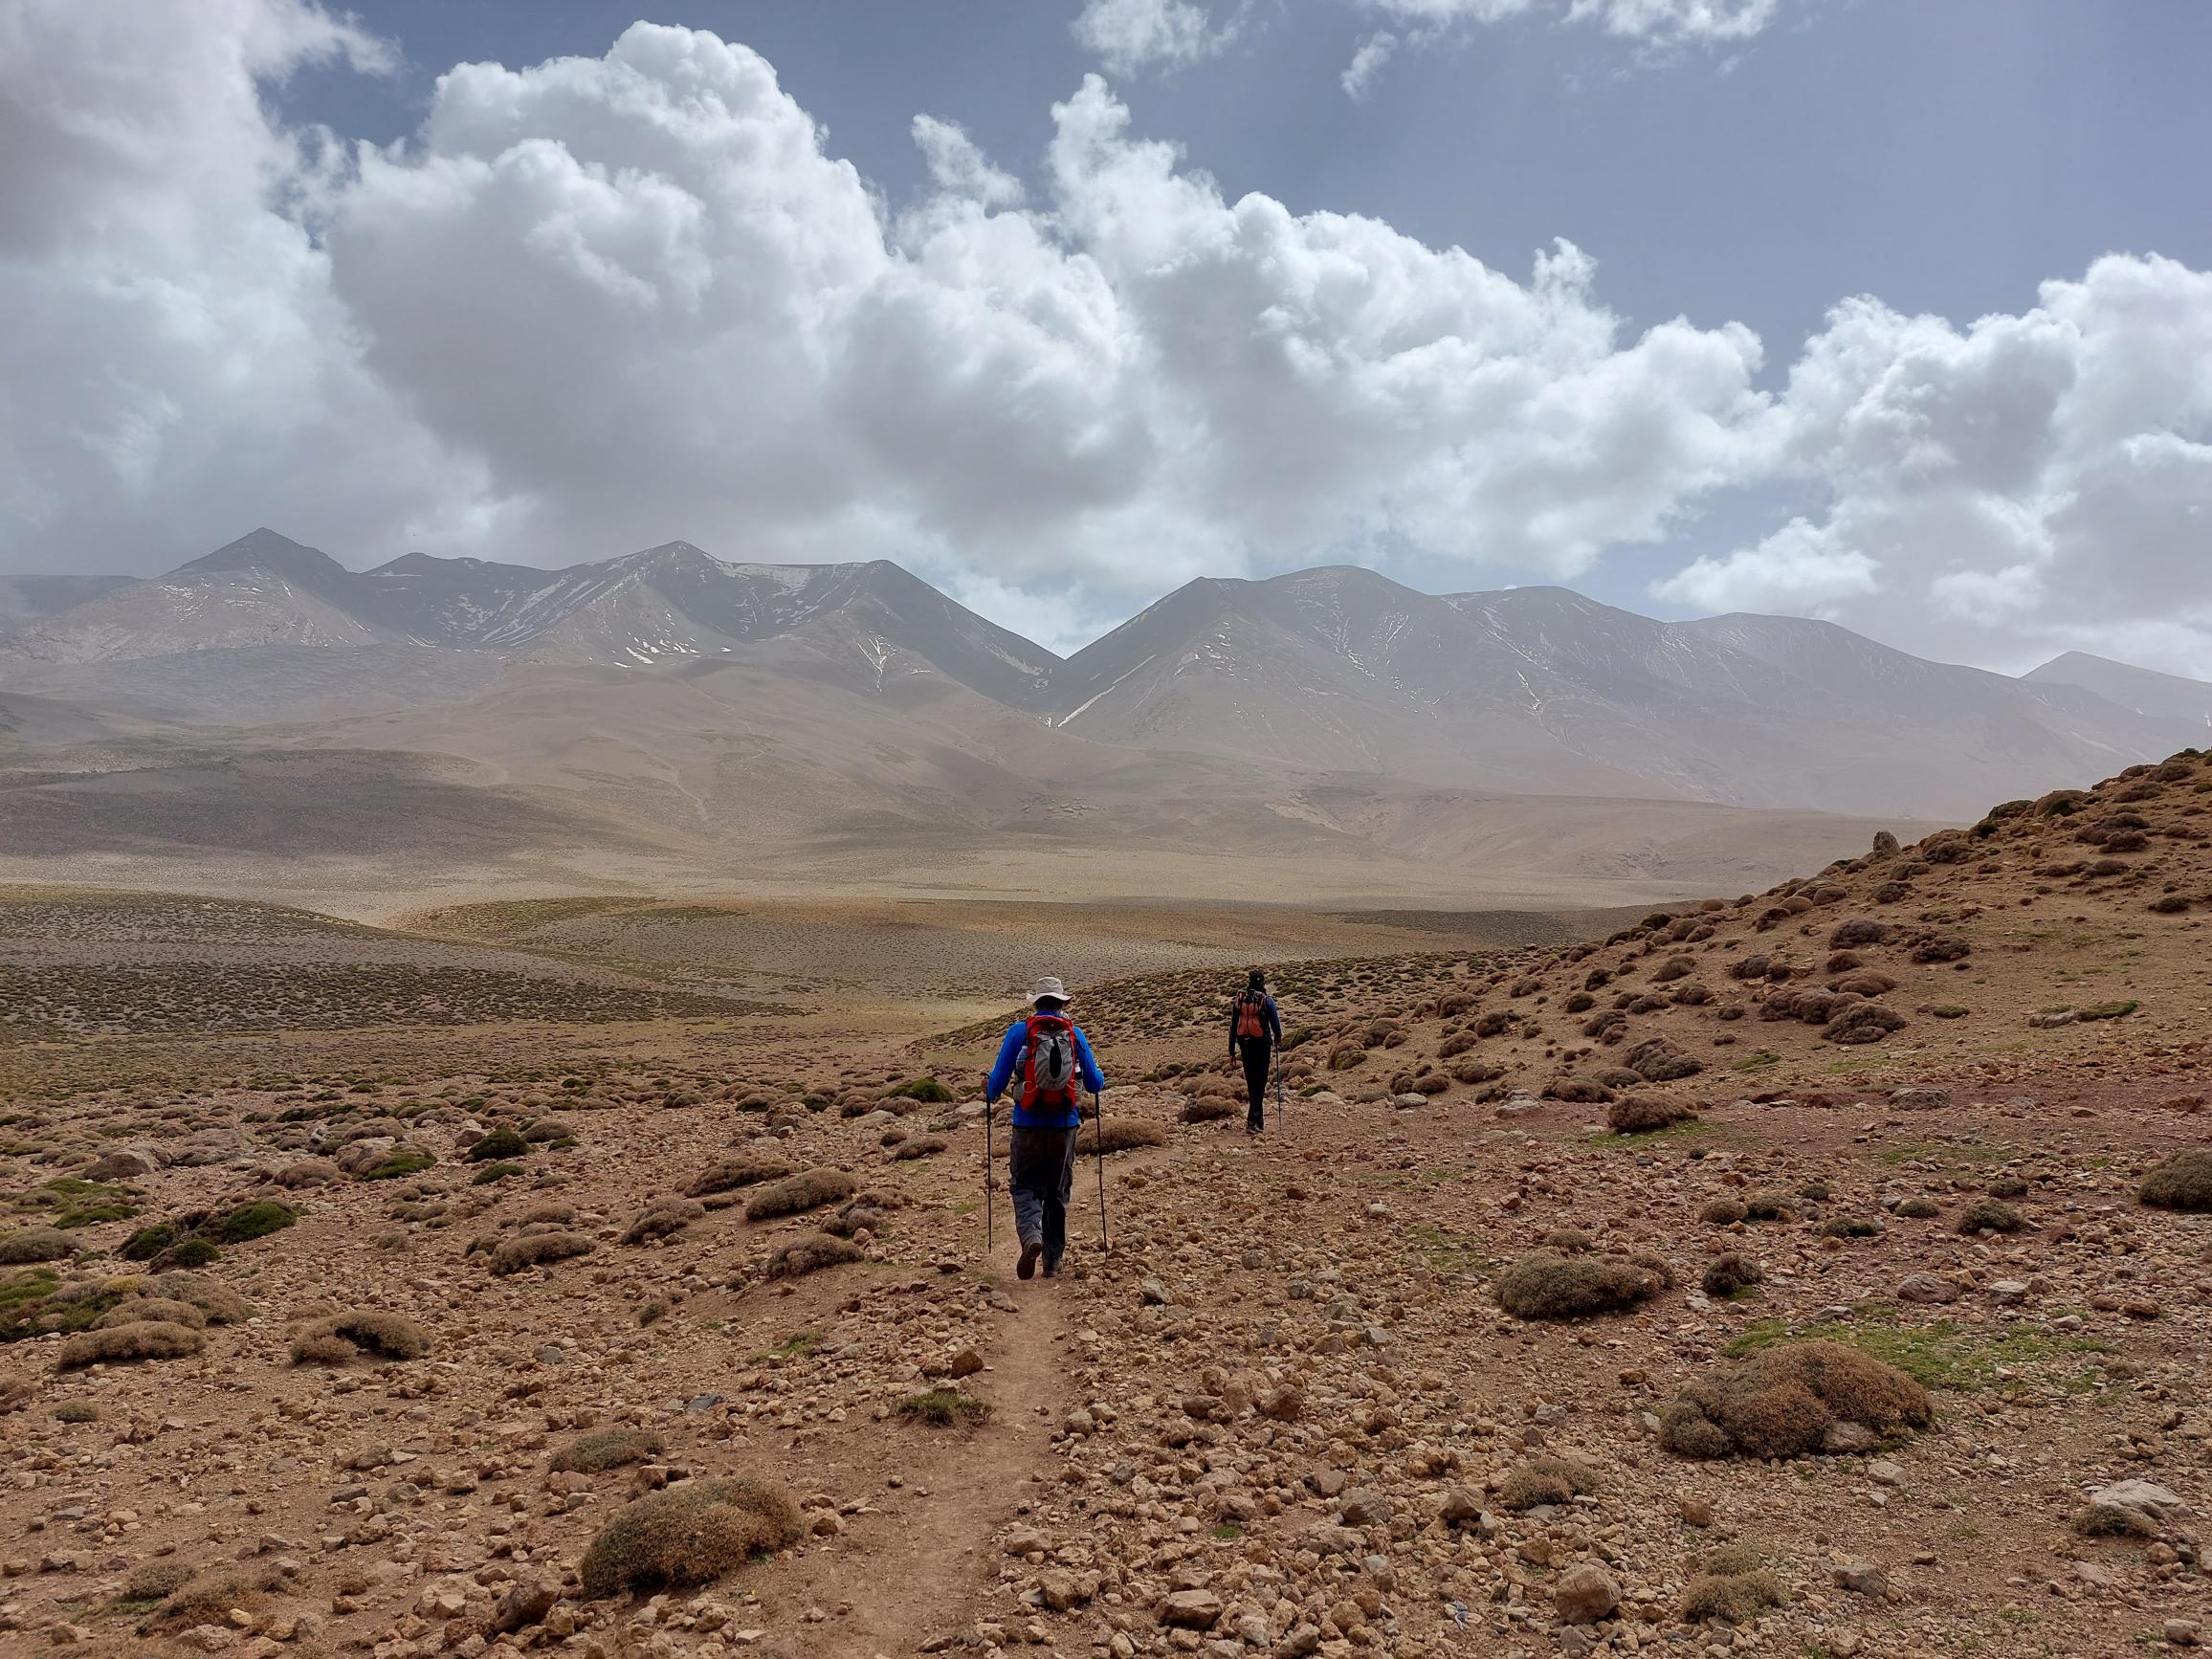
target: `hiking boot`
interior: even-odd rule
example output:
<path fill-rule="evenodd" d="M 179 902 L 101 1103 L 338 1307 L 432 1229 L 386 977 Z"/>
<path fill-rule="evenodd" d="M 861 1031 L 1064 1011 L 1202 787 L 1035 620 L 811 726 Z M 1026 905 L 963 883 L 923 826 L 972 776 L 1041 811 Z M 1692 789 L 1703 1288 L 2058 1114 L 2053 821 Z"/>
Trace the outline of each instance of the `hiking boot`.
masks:
<path fill-rule="evenodd" d="M 1017 1276 L 1023 1280 L 1029 1280 L 1033 1275 L 1044 1248 L 1041 1242 L 1031 1242 L 1024 1245 L 1017 1266 Z"/>
<path fill-rule="evenodd" d="M 1061 1258 L 1057 1256 L 1048 1255 L 1043 1264 L 1043 1276 L 1050 1278 L 1056 1277 L 1059 1272 Z"/>

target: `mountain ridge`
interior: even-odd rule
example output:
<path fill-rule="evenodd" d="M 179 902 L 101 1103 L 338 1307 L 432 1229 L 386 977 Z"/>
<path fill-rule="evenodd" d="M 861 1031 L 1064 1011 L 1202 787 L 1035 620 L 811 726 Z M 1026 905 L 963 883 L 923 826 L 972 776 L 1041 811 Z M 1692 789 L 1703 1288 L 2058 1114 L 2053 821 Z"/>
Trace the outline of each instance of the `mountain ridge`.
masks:
<path fill-rule="evenodd" d="M 1428 595 L 1360 565 L 1325 565 L 1266 579 L 1196 578 L 1065 658 L 987 620 L 890 560 L 786 565 L 722 560 L 683 540 L 555 569 L 410 552 L 363 572 L 263 527 L 157 578 L 107 587 L 0 633 L 0 687 L 27 696 L 111 702 L 137 717 L 252 725 L 479 699 L 498 678 L 529 668 L 608 668 L 642 676 L 719 663 L 858 696 L 838 717 L 874 722 L 876 742 L 944 741 L 900 723 L 941 703 L 972 726 L 985 717 L 956 692 L 1104 750 L 1298 776 L 1386 780 L 1417 789 L 1692 801 L 1941 821 L 1972 814 L 1980 802 L 2186 746 L 2212 712 L 2212 688 L 2092 658 L 2063 658 L 2024 678 L 1924 660 L 1823 621 L 1741 613 L 1678 622 L 1650 619 L 1556 586 Z"/>

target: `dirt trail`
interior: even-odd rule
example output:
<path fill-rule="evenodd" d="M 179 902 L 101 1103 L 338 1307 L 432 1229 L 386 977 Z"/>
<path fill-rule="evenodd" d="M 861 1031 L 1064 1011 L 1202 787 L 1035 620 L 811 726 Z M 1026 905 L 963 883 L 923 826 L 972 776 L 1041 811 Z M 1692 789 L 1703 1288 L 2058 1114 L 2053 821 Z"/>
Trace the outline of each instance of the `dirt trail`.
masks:
<path fill-rule="evenodd" d="M 880 1440 L 869 1442 L 879 1487 L 895 1471 L 898 1484 L 872 1499 L 873 1512 L 848 1517 L 848 1531 L 832 1551 L 795 1553 L 762 1570 L 752 1584 L 765 1604 L 789 1613 L 811 1610 L 825 1616 L 800 1625 L 789 1649 L 797 1659 L 867 1659 L 918 1653 L 1006 1608 L 993 1605 L 1000 1562 L 999 1539 L 1035 1493 L 1031 1477 L 1050 1464 L 1053 1428 L 1070 1402 L 1062 1349 L 1070 1324 L 1061 1288 L 1041 1279 L 1022 1283 L 1009 1271 L 1014 1250 L 1002 1192 L 998 1255 L 984 1281 L 1014 1310 L 998 1313 L 983 1373 L 958 1385 L 994 1407 L 990 1424 L 971 1436 L 954 1430 L 903 1428 L 896 1461 L 883 1459 Z M 1095 1272 L 1112 1272 L 1111 1259 L 1099 1263 L 1082 1192 L 1071 1220 L 1073 1251 Z"/>

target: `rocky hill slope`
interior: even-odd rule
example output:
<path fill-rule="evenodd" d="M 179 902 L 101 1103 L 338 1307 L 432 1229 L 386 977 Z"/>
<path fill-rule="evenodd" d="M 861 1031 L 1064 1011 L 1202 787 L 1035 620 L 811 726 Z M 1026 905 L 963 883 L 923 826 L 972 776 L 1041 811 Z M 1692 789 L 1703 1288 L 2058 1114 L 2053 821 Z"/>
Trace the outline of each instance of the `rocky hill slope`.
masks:
<path fill-rule="evenodd" d="M 1864 1656 L 2190 1651 L 2212 1622 L 2201 1517 L 2212 1493 L 2203 1214 L 2212 1212 L 2201 916 L 2212 896 L 2212 763 L 2190 753 L 1781 884 L 1565 946 L 1284 962 L 1274 979 L 1294 1034 L 1264 1137 L 1248 1139 L 1223 1044 L 1230 975 L 1176 973 L 1075 985 L 1075 1006 L 1109 1073 L 1099 1161 L 1082 1162 L 1066 1274 L 1020 1281 L 975 1082 L 999 1020 L 917 1043 L 869 1027 L 899 988 L 760 1007 L 550 955 L 399 938 L 267 907 L 54 893 L 0 908 L 0 950 L 40 995 L 33 1028 L 0 1022 L 0 1634 L 89 1651 L 651 1652 L 675 1658 L 1011 1651 L 1412 1655 L 1770 1652 Z M 1008 973 L 1059 966 L 1044 927 Z"/>

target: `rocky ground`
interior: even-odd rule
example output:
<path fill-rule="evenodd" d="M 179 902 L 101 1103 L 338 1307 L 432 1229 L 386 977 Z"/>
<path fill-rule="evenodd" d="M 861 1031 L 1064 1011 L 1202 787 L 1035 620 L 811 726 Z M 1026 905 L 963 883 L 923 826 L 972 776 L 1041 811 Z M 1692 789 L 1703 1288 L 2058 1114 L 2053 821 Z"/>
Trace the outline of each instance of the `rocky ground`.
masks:
<path fill-rule="evenodd" d="M 383 942 L 368 990 L 194 987 L 186 948 L 149 1001 L 123 971 L 194 933 L 168 908 L 115 949 L 116 974 L 46 998 L 0 1053 L 0 1643 L 122 1652 L 905 1655 L 913 1652 L 2112 1654 L 2212 1641 L 2199 1551 L 2212 1412 L 2203 1400 L 2212 1178 L 2145 1176 L 2208 1141 L 2199 906 L 2212 901 L 2212 765 L 2185 757 L 1738 900 L 1714 899 L 1576 945 L 1286 962 L 1283 1108 L 1254 1141 L 1230 1109 L 1220 977 L 1168 972 L 1079 986 L 1078 1010 L 1108 1066 L 1108 1157 L 1082 1164 L 1069 1275 L 1018 1282 L 1004 1193 L 984 1205 L 984 1024 L 916 1043 L 830 1010 L 724 1004 L 559 961 L 551 1020 L 505 978 L 472 1003 L 467 974 L 535 976 L 528 959 L 423 957 L 426 1020 Z M 1881 1411 L 1777 1386 L 1723 1416 L 1759 1369 L 1840 1353 L 1895 1392 Z M 120 922 L 39 894 L 55 936 L 114 942 Z M 254 926 L 224 913 L 209 960 L 232 972 Z M 186 996 L 240 1006 L 203 1032 L 173 1017 Z"/>

